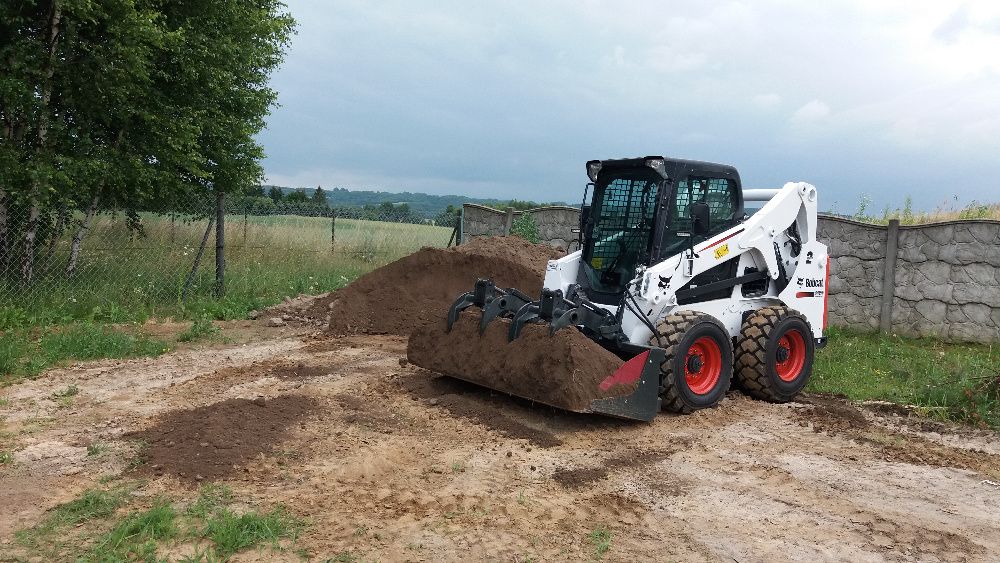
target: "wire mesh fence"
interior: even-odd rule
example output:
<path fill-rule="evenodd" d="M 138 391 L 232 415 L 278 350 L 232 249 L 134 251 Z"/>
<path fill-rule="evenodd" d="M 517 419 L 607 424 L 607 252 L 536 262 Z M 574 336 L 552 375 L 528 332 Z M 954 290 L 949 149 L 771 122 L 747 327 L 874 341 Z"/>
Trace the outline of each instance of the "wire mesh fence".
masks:
<path fill-rule="evenodd" d="M 197 302 L 232 303 L 239 300 L 244 307 L 262 305 L 288 295 L 334 290 L 361 274 L 427 246 L 444 247 L 454 238 L 454 224 L 436 225 L 434 221 L 375 210 L 334 209 L 312 205 L 261 206 L 257 197 L 226 201 L 198 199 L 156 211 L 123 210 L 115 207 L 60 213 L 56 211 L 32 218 L 26 209 L 7 207 L 0 230 L 0 327 L 86 317 L 115 321 L 156 314 Z M 218 256 L 224 257 L 225 284 L 221 287 L 216 269 Z"/>

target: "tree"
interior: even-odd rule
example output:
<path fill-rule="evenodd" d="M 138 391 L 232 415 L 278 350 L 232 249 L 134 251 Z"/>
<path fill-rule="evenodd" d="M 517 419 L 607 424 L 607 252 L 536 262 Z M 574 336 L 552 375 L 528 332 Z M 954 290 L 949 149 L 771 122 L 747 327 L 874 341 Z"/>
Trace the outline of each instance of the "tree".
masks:
<path fill-rule="evenodd" d="M 54 237 L 79 210 L 67 274 L 72 274 L 91 217 L 102 209 L 121 208 L 138 224 L 140 210 L 170 210 L 182 205 L 202 205 L 213 193 L 238 192 L 260 181 L 262 149 L 254 139 L 277 95 L 266 85 L 269 74 L 280 62 L 295 24 L 279 0 L 220 0 L 206 4 L 168 0 L 25 0 L 0 3 L 0 178 L 0 271 L 11 272 L 16 261 L 22 283 L 32 282 L 36 251 L 44 236 Z M 25 221 L 12 220 L 23 213 Z"/>
<path fill-rule="evenodd" d="M 312 197 L 312 202 L 319 206 L 326 207 L 328 206 L 327 198 L 326 194 L 321 186 L 318 186 L 315 191 Z"/>
<path fill-rule="evenodd" d="M 286 195 L 285 200 L 290 203 L 298 203 L 296 204 L 306 203 L 309 199 L 306 193 L 304 188 L 299 188 Z"/>
<path fill-rule="evenodd" d="M 277 186 L 271 186 L 268 192 L 268 197 L 276 203 L 283 201 L 284 197 L 283 191 Z"/>

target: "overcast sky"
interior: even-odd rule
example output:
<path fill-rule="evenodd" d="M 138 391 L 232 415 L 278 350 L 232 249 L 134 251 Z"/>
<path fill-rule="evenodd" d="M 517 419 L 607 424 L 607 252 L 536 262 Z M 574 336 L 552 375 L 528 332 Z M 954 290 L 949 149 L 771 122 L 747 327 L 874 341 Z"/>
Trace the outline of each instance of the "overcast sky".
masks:
<path fill-rule="evenodd" d="M 585 0 L 535 2 L 286 0 L 300 26 L 285 63 L 272 80 L 281 100 L 260 137 L 268 155 L 264 166 L 271 184 L 338 187 L 541 200 L 579 201 L 586 178 L 586 160 L 658 154 L 733 164 L 740 170 L 745 187 L 775 187 L 789 180 L 806 180 L 820 187 L 821 208 L 853 212 L 864 193 L 873 198 L 872 210 L 900 206 L 909 194 L 919 210 L 1000 198 L 1000 2 L 924 0 L 613 2 Z"/>

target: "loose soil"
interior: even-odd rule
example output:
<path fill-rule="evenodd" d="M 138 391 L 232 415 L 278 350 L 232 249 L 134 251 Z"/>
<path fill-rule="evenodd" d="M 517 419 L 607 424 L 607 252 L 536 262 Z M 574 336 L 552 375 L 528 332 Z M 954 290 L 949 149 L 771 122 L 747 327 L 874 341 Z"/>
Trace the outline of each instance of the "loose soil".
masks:
<path fill-rule="evenodd" d="M 589 533 L 606 526 L 614 539 L 605 560 L 766 561 L 809 560 L 876 561 L 987 561 L 1000 551 L 1000 516 L 997 512 L 995 434 L 975 435 L 934 425 L 935 433 L 920 432 L 921 420 L 867 409 L 834 397 L 804 397 L 810 403 L 768 404 L 732 394 L 717 408 L 687 416 L 659 415 L 651 424 L 636 424 L 545 408 L 447 378 L 436 378 L 414 365 L 399 365 L 407 340 L 390 335 L 326 339 L 305 338 L 172 353 L 156 359 L 100 362 L 54 371 L 4 390 L 3 417 L 16 463 L 0 468 L 0 551 L 19 554 L 12 532 L 41 520 L 46 510 L 110 479 L 132 479 L 135 470 L 145 477 L 140 494 L 193 498 L 193 476 L 229 485 L 237 498 L 255 507 L 282 504 L 310 523 L 295 545 L 317 560 L 349 553 L 362 560 L 404 561 L 485 559 L 579 561 L 594 555 Z M 45 398 L 73 383 L 81 389 L 70 408 L 61 407 Z M 133 436 L 148 439 L 147 461 L 131 470 Z M 276 377 L 283 367 L 299 367 L 315 369 L 309 377 Z M 222 447 L 239 439 L 254 448 L 237 457 Z M 95 442 L 108 447 L 103 455 L 86 456 L 86 445 Z M 185 446 L 187 455 L 169 455 L 169 441 Z M 264 408 L 252 402 L 257 394 L 267 397 Z"/>
<path fill-rule="evenodd" d="M 125 440 L 139 440 L 140 473 L 159 476 L 170 475 L 191 483 L 228 477 L 259 455 L 270 453 L 284 442 L 289 427 L 317 410 L 317 403 L 314 399 L 299 395 L 286 395 L 267 400 L 261 396 L 253 400 L 231 399 L 194 409 L 172 411 L 158 418 L 150 428 L 124 434 Z"/>
<path fill-rule="evenodd" d="M 335 336 L 354 333 L 408 335 L 416 328 L 436 323 L 442 319 L 450 306 L 461 294 L 472 290 L 477 278 L 491 278 L 498 287 L 515 287 L 533 296 L 540 295 L 547 261 L 562 256 L 562 252 L 549 246 L 532 244 L 517 237 L 494 237 L 476 239 L 467 244 L 447 249 L 426 248 L 363 276 L 348 286 L 318 301 L 309 310 L 311 316 L 330 315 L 329 332 Z"/>
<path fill-rule="evenodd" d="M 449 561 L 586 561 L 596 554 L 588 535 L 603 527 L 612 535 L 605 561 L 996 561 L 1000 548 L 1000 436 L 822 396 L 804 396 L 801 403 L 771 404 L 732 393 L 716 408 L 684 416 L 662 414 L 649 424 L 571 413 L 534 404 L 400 363 L 408 342 L 401 336 L 287 337 L 286 326 L 247 344 L 186 348 L 156 358 L 87 362 L 2 389 L 0 449 L 13 453 L 13 463 L 0 465 L 0 555 L 9 560 L 41 559 L 16 541 L 14 531 L 38 524 L 51 509 L 86 490 L 134 482 L 136 503 L 165 495 L 182 505 L 197 497 L 194 476 L 230 487 L 240 505 L 264 511 L 280 504 L 308 523 L 289 550 L 240 553 L 235 560 L 310 560 Z M 52 400 L 51 394 L 74 384 L 80 390 L 69 405 Z M 148 438 L 147 461 L 135 460 L 135 435 Z M 238 456 L 221 447 L 237 438 L 252 449 Z M 308 377 L 282 377 L 282 368 L 300 369 L 313 368 Z M 186 455 L 168 455 L 169 440 L 186 447 Z M 193 548 L 173 546 L 172 558 L 193 554 Z M 205 463 L 207 454 L 218 455 L 219 464 Z M 265 396 L 264 408 L 252 401 Z M 102 446 L 91 456 L 88 445 Z"/>
<path fill-rule="evenodd" d="M 462 314 L 450 332 L 446 332 L 446 323 L 441 321 L 413 332 L 408 340 L 407 359 L 414 364 L 436 372 L 455 377 L 507 393 L 573 411 L 584 411 L 594 399 L 630 394 L 636 386 L 615 385 L 605 392 L 598 386 L 623 364 L 622 360 L 575 329 L 563 329 L 550 336 L 548 326 L 544 324 L 527 324 L 518 338 L 511 342 L 506 341 L 510 324 L 505 318 L 491 322 L 483 336 L 479 334 L 480 311 L 468 310 Z"/>

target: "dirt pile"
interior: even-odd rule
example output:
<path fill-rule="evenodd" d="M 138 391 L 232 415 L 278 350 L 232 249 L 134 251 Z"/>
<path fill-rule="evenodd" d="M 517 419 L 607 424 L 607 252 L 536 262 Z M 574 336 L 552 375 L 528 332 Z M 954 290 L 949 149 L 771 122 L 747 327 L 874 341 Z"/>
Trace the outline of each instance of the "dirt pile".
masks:
<path fill-rule="evenodd" d="M 318 403 L 313 398 L 297 395 L 286 395 L 267 400 L 230 399 L 210 405 L 187 410 L 172 411 L 157 420 L 155 425 L 145 430 L 126 434 L 124 438 L 141 440 L 149 446 L 142 454 L 144 462 L 137 470 L 142 473 L 157 475 L 171 475 L 190 482 L 207 481 L 225 477 L 235 472 L 238 466 L 246 464 L 262 453 L 267 453 L 285 441 L 287 430 L 296 422 L 318 409 Z"/>
<path fill-rule="evenodd" d="M 474 240 L 462 246 L 446 249 L 426 248 L 363 276 L 348 286 L 331 294 L 327 299 L 319 300 L 310 313 L 313 317 L 330 316 L 329 331 L 333 336 L 358 333 L 408 335 L 416 328 L 439 321 L 444 318 L 448 308 L 459 295 L 472 289 L 477 278 L 491 278 L 499 287 L 515 287 L 535 297 L 541 290 L 547 261 L 561 256 L 562 252 L 546 245 L 533 244 L 516 237 L 493 237 Z"/>
<path fill-rule="evenodd" d="M 579 411 L 586 409 L 595 398 L 629 395 L 635 388 L 618 385 L 603 392 L 598 386 L 622 365 L 623 361 L 575 329 L 563 329 L 550 336 L 546 324 L 526 325 L 520 337 L 511 342 L 507 341 L 508 320 L 502 319 L 491 322 L 481 337 L 478 326 L 480 314 L 471 310 L 463 313 L 450 333 L 445 331 L 446 323 L 442 320 L 413 332 L 408 342 L 407 357 L 415 365 L 454 377 L 481 384 L 487 387 L 568 410 Z"/>

